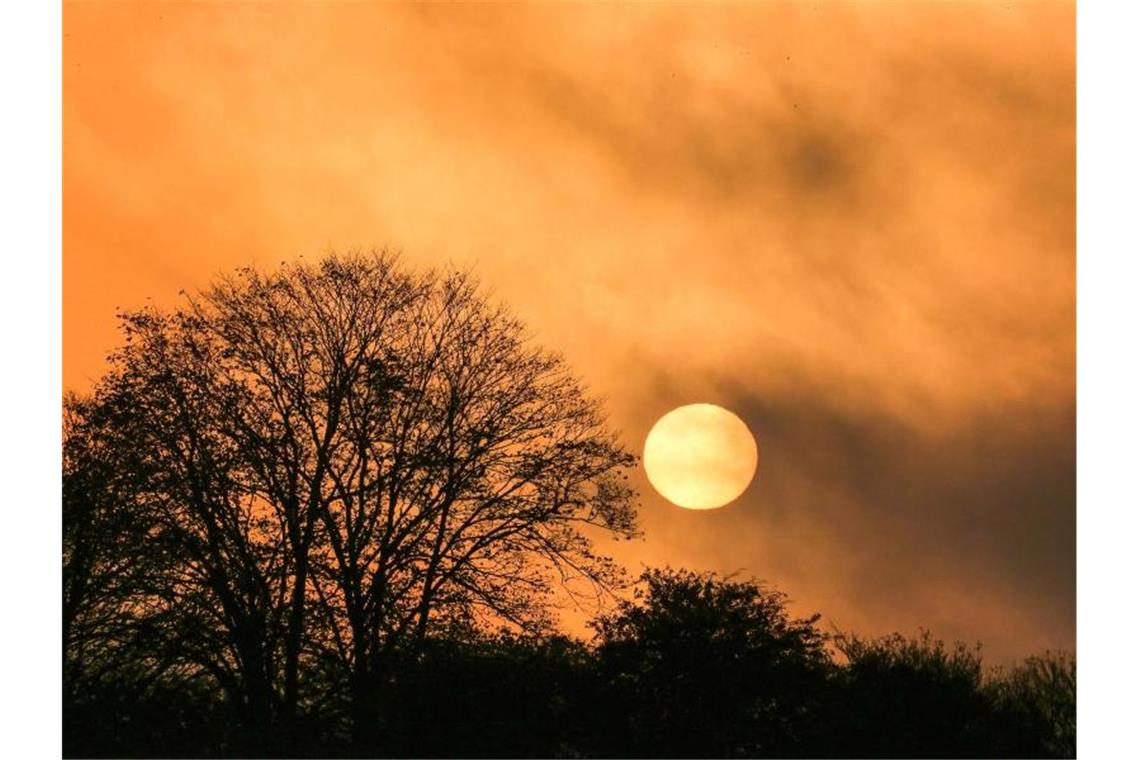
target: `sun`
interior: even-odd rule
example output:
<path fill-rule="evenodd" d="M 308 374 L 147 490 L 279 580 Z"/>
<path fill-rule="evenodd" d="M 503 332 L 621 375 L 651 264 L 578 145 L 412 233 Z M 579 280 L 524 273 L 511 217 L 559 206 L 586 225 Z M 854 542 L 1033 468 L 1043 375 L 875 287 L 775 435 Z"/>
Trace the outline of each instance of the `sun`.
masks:
<path fill-rule="evenodd" d="M 758 461 L 757 443 L 750 429 L 737 415 L 714 404 L 698 403 L 675 408 L 660 418 L 649 432 L 644 446 L 644 464 L 649 481 L 659 493 L 675 505 L 688 509 L 705 510 L 721 507 L 735 500 L 748 488 L 756 472 Z"/>

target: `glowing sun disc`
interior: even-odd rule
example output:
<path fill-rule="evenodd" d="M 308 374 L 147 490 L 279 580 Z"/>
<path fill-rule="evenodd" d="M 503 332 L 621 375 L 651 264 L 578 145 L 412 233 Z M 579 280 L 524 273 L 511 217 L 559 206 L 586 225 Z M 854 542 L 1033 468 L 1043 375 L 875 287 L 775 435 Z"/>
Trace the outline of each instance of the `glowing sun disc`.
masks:
<path fill-rule="evenodd" d="M 679 407 L 662 416 L 648 433 L 644 448 L 644 464 L 648 478 L 656 490 L 670 502 L 684 508 L 701 510 L 721 507 L 741 496 L 753 479 L 758 464 L 758 449 L 755 439 L 746 424 L 733 413 L 719 406 L 701 403 Z"/>

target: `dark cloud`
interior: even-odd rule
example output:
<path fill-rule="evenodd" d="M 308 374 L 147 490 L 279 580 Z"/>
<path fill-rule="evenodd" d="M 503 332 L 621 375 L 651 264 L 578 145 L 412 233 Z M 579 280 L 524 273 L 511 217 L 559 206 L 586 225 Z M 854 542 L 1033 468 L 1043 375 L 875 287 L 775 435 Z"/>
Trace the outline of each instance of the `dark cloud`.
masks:
<path fill-rule="evenodd" d="M 851 566 L 845 577 L 828 579 L 845 587 L 847 603 L 864 615 L 919 606 L 921 600 L 950 591 L 963 601 L 938 622 L 957 636 L 983 638 L 1000 654 L 1011 655 L 1021 643 L 978 628 L 978 620 L 992 621 L 1003 615 L 1037 631 L 1037 640 L 1055 647 L 1068 643 L 1069 622 L 1075 614 L 1075 419 L 1072 405 L 1040 408 L 1028 405 L 986 413 L 938 435 L 923 435 L 873 415 L 857 418 L 816 405 L 739 397 L 734 402 L 765 444 L 764 468 L 754 510 L 740 512 L 772 524 L 804 521 L 827 526 L 831 541 L 811 546 L 812 551 L 847 554 Z"/>

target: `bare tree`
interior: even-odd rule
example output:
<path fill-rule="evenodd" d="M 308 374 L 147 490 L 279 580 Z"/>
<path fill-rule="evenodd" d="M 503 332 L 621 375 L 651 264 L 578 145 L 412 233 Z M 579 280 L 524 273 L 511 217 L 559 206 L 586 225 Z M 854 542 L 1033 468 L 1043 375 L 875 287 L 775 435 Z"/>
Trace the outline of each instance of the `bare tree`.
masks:
<path fill-rule="evenodd" d="M 272 708 L 286 721 L 297 711 L 304 659 L 331 664 L 346 679 L 355 733 L 362 741 L 375 728 L 388 657 L 415 647 L 436 625 L 508 623 L 529 629 L 549 628 L 552 596 L 559 587 L 572 597 L 595 596 L 620 580 L 615 566 L 591 550 L 591 530 L 629 537 L 636 532 L 635 506 L 623 472 L 634 464 L 561 358 L 532 345 L 519 321 L 486 300 L 469 274 L 409 273 L 388 253 L 373 253 L 282 267 L 272 274 L 242 269 L 169 315 L 148 310 L 127 316 L 128 341 L 99 395 L 130 411 L 132 434 L 152 459 L 150 488 L 186 565 L 182 575 L 164 579 L 167 602 L 194 611 L 195 630 L 211 633 L 224 656 L 198 658 L 247 702 L 254 720 L 267 720 Z"/>
<path fill-rule="evenodd" d="M 297 265 L 266 277 L 248 269 L 193 302 L 193 311 L 227 349 L 223 371 L 246 392 L 241 435 L 264 477 L 264 491 L 294 533 L 298 572 L 311 577 L 311 594 L 320 619 L 309 638 L 322 654 L 338 661 L 348 675 L 358 732 L 373 724 L 385 657 L 398 647 L 421 640 L 435 620 L 494 617 L 524 626 L 542 626 L 553 581 L 605 586 L 617 580 L 612 565 L 593 554 L 581 527 L 593 525 L 630 536 L 635 529 L 631 490 L 622 482 L 623 470 L 635 461 L 605 429 L 601 415 L 559 358 L 529 345 L 521 324 L 480 296 L 472 279 L 464 274 L 412 276 L 399 270 L 392 255 L 329 259 L 314 267 Z"/>

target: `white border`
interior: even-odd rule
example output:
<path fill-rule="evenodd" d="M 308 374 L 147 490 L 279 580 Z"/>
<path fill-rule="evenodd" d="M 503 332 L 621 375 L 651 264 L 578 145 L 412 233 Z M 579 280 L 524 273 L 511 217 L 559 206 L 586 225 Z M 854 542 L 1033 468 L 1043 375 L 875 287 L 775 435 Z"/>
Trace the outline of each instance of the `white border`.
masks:
<path fill-rule="evenodd" d="M 1140 214 L 1140 169 L 1135 145 L 1140 136 L 1134 73 L 1140 70 L 1136 33 L 1139 14 L 1132 3 L 1093 3 L 1087 0 L 1078 4 L 1078 529 L 1078 755 L 1085 758 L 1118 757 L 1136 753 L 1136 713 L 1137 656 L 1133 644 L 1138 628 L 1136 577 L 1138 489 L 1134 475 L 1140 455 L 1137 396 L 1140 392 L 1140 313 L 1137 308 L 1140 283 L 1140 239 L 1136 227 Z"/>
<path fill-rule="evenodd" d="M 1132 639 L 1138 629 L 1136 578 L 1138 488 L 1133 473 L 1140 458 L 1138 396 L 1140 392 L 1140 278 L 1139 257 L 1140 169 L 1135 144 L 1140 138 L 1135 92 L 1138 13 L 1132 4 L 1083 1 L 1078 10 L 1078 445 L 1078 612 L 1079 748 L 1081 757 L 1115 757 L 1136 746 L 1133 690 L 1139 681 Z M 5 476 L 3 577 L 3 625 L 5 756 L 52 757 L 60 755 L 59 574 L 59 404 L 61 396 L 61 5 L 50 2 L 5 4 L 0 11 L 0 54 L 5 110 L 0 143 L 0 206 L 4 223 L 3 296 L 0 300 L 5 336 L 3 395 L 8 411 L 1 459 Z"/>
<path fill-rule="evenodd" d="M 5 115 L 0 123 L 0 203 L 4 254 L 0 264 L 0 310 L 4 332 L 2 371 L 5 433 L 0 454 L 3 470 L 1 577 L 3 581 L 2 630 L 3 683 L 4 755 L 11 757 L 58 757 L 61 751 L 60 468 L 60 432 L 62 383 L 61 146 L 62 5 L 49 1 L 0 4 L 0 71 Z"/>

